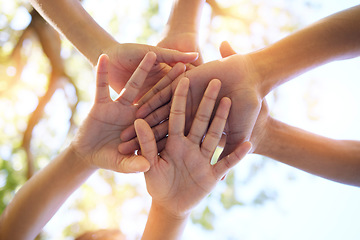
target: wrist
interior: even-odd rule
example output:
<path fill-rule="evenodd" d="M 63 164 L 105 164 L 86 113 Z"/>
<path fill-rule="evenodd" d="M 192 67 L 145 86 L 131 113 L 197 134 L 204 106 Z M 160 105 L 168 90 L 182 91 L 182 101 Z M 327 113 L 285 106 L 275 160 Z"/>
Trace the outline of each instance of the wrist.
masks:
<path fill-rule="evenodd" d="M 177 34 L 184 33 L 190 33 L 198 35 L 199 26 L 199 22 L 190 18 L 186 19 L 187 20 L 174 17 L 173 17 L 169 19 L 165 27 L 165 31 L 163 32 L 169 33 L 173 33 Z"/>
<path fill-rule="evenodd" d="M 163 216 L 161 217 L 170 221 L 177 222 L 182 221 L 186 221 L 190 215 L 190 211 L 182 212 L 176 212 L 169 209 L 163 206 L 162 204 L 155 201 L 152 201 L 151 210 L 158 216 Z"/>
<path fill-rule="evenodd" d="M 277 135 L 278 133 L 277 129 L 280 127 L 281 123 L 277 120 L 271 117 L 267 118 L 265 126 L 261 130 L 261 135 L 254 151 L 255 154 L 257 154 L 265 156 L 270 156 L 272 151 L 277 144 L 279 142 L 277 141 L 278 137 Z"/>
<path fill-rule="evenodd" d="M 233 75 L 238 79 L 236 84 L 239 84 L 239 87 L 252 93 L 253 99 L 252 97 L 253 102 L 257 104 L 262 102 L 265 96 L 262 92 L 262 88 L 263 80 L 261 73 L 258 72 L 258 67 L 256 63 L 251 56 L 247 55 L 238 54 L 234 54 L 221 60 L 220 60 L 231 68 L 227 68 L 227 71 L 235 73 L 237 75 Z M 233 66 L 237 66 L 234 72 Z"/>
<path fill-rule="evenodd" d="M 82 169 L 85 171 L 94 171 L 98 169 L 98 167 L 93 164 L 91 164 L 88 155 L 87 157 L 85 153 L 84 155 L 80 149 L 79 151 L 80 146 L 79 148 L 76 143 L 72 142 L 68 147 L 67 150 L 72 157 L 71 156 L 71 161 L 74 162 L 76 162 L 80 167 Z"/>
<path fill-rule="evenodd" d="M 261 49 L 261 50 L 250 53 L 246 55 L 248 59 L 248 60 L 253 67 L 252 71 L 257 74 L 257 83 L 259 95 L 260 95 L 263 100 L 267 94 L 275 87 L 274 84 L 273 79 L 276 79 L 276 76 L 273 76 L 278 72 L 274 71 L 275 66 L 274 61 L 275 63 L 277 62 L 272 59 L 272 56 L 267 49 Z"/>
<path fill-rule="evenodd" d="M 174 214 L 170 211 L 169 211 L 160 204 L 153 201 L 151 207 L 147 222 L 145 228 L 144 233 L 141 240 L 164 239 L 180 239 L 185 227 L 187 219 L 188 219 L 189 213 L 185 214 Z"/>

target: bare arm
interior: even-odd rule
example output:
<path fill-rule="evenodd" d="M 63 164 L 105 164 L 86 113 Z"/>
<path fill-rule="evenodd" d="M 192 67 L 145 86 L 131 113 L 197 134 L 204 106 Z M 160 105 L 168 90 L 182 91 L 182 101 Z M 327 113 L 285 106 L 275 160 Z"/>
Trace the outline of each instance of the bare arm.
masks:
<path fill-rule="evenodd" d="M 164 33 L 163 39 L 159 42 L 158 46 L 178 50 L 183 52 L 194 51 L 201 53 L 198 42 L 200 22 L 202 10 L 206 0 L 174 0 L 170 14 Z M 203 61 L 201 55 L 193 64 L 196 65 L 200 65 Z"/>
<path fill-rule="evenodd" d="M 21 188 L 12 202 L 7 207 L 1 217 L 0 224 L 0 239 L 34 239 L 44 226 L 57 211 L 64 202 L 71 194 L 75 190 L 96 170 L 86 165 L 77 156 L 70 146 L 61 154 L 57 157 L 45 168 L 34 176 Z"/>
<path fill-rule="evenodd" d="M 258 118 L 251 136 L 251 141 L 253 145 L 252 151 L 257 154 L 263 155 L 315 175 L 334 181 L 350 185 L 360 186 L 360 141 L 342 140 L 337 140 L 318 135 L 289 125 L 270 117 L 268 108 L 266 102 L 264 101 Z"/>
<path fill-rule="evenodd" d="M 47 21 L 67 38 L 95 67 L 99 56 L 110 46 L 117 43 L 115 39 L 101 27 L 96 22 L 87 12 L 82 6 L 80 1 L 76 0 L 29 0 L 34 7 Z"/>
<path fill-rule="evenodd" d="M 350 185 L 360 186 L 360 141 L 338 140 L 328 138 L 308 132 L 304 130 L 291 126 L 274 119 L 270 118 L 268 122 L 265 135 L 255 153 L 261 154 L 310 173 L 338 182 Z"/>
<path fill-rule="evenodd" d="M 204 6 L 205 0 L 174 0 L 171 12 L 167 24 L 170 31 L 187 32 L 198 32 L 200 24 L 200 20 L 203 6 Z"/>
<path fill-rule="evenodd" d="M 148 218 L 142 238 L 142 240 L 163 239 L 167 239 L 172 240 L 181 239 L 182 234 L 186 226 L 186 224 L 190 214 L 185 214 L 182 216 L 178 216 L 173 214 L 167 210 L 162 206 L 152 202 Z"/>
<path fill-rule="evenodd" d="M 336 13 L 321 20 L 259 51 L 249 54 L 254 64 L 256 69 L 261 76 L 261 81 L 260 94 L 264 96 L 273 89 L 287 81 L 311 69 L 332 61 L 346 59 L 360 56 L 360 5 L 359 5 L 337 13 Z"/>

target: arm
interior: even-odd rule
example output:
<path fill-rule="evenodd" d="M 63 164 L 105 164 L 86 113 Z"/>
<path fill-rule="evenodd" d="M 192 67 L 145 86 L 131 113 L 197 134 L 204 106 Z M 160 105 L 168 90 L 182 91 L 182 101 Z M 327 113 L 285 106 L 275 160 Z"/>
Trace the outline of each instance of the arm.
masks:
<path fill-rule="evenodd" d="M 186 224 L 190 214 L 185 214 L 181 216 L 175 215 L 172 213 L 167 211 L 162 205 L 158 205 L 156 202 L 152 202 L 148 218 L 143 235 L 141 239 L 144 240 L 149 240 L 166 239 L 170 240 L 181 239 L 182 234 L 186 226 Z"/>
<path fill-rule="evenodd" d="M 338 140 L 328 138 L 308 132 L 304 130 L 291 126 L 270 117 L 266 102 L 264 101 L 258 118 L 251 136 L 251 141 L 253 145 L 253 153 L 260 154 L 315 175 L 334 181 L 350 185 L 360 186 L 360 141 Z"/>
<path fill-rule="evenodd" d="M 259 51 L 249 54 L 250 59 L 261 76 L 261 87 L 259 88 L 262 98 L 273 89 L 287 81 L 311 69 L 332 61 L 353 58 L 360 55 L 360 5 L 359 5 L 327 17 Z"/>
<path fill-rule="evenodd" d="M 66 37 L 90 62 L 94 66 L 95 66 L 99 57 L 109 46 L 116 45 L 117 43 L 115 39 L 95 22 L 93 18 L 88 14 L 82 6 L 80 1 L 76 0 L 52 0 L 48 1 L 44 0 L 29 0 L 34 7 L 52 26 Z"/>
<path fill-rule="evenodd" d="M 191 210 L 205 197 L 209 194 L 219 180 L 250 150 L 251 144 L 247 142 L 241 145 L 232 153 L 211 166 L 211 159 L 222 134 L 231 103 L 229 99 L 225 98 L 221 100 L 212 123 L 209 128 L 209 122 L 221 84 L 219 80 L 211 81 L 205 92 L 189 134 L 184 135 L 186 102 L 189 85 L 189 79 L 183 78 L 176 89 L 172 103 L 169 119 L 169 133 L 164 150 L 158 155 L 155 138 L 149 125 L 143 119 L 135 120 L 135 128 L 141 148 L 141 154 L 148 159 L 151 165 L 150 170 L 145 175 L 148 192 L 152 197 L 152 204 L 149 216 L 142 239 L 179 239 L 182 233 Z"/>
<path fill-rule="evenodd" d="M 98 58 L 103 53 L 108 55 L 110 59 L 109 70 L 109 77 L 110 85 L 115 91 L 120 92 L 147 52 L 152 51 L 156 53 L 158 63 L 172 63 L 181 62 L 188 63 L 196 60 L 198 55 L 194 53 L 187 54 L 172 50 L 163 49 L 163 48 L 140 44 L 119 44 L 116 40 L 97 24 L 94 20 L 84 9 L 79 0 L 29 0 L 36 10 L 53 26 L 60 32 L 95 66 Z M 162 77 L 166 74 L 169 68 L 162 64 L 155 64 L 151 70 L 150 76 L 144 86 L 144 90 L 140 91 L 139 97 L 158 81 Z"/>
<path fill-rule="evenodd" d="M 199 31 L 201 15 L 205 0 L 174 0 L 171 12 L 164 33 L 164 38 L 159 42 L 158 46 L 178 50 L 183 52 L 194 51 L 200 52 L 198 44 Z M 200 65 L 202 61 L 201 55 L 198 60 L 192 64 L 196 65 Z"/>
<path fill-rule="evenodd" d="M 308 132 L 281 122 L 274 119 L 270 119 L 266 135 L 262 141 L 260 148 L 254 152 L 263 155 L 318 176 L 334 181 L 346 184 L 360 187 L 360 141 L 338 140 L 328 138 Z"/>
<path fill-rule="evenodd" d="M 21 188 L 12 201 L 7 207 L 1 216 L 0 223 L 0 239 L 34 239 L 45 225 L 57 211 L 65 201 L 95 170 L 95 168 L 85 164 L 75 153 L 71 147 L 68 147 L 45 168 L 34 176 Z"/>
<path fill-rule="evenodd" d="M 141 86 L 156 59 L 155 54 L 150 52 L 145 57 L 126 85 L 126 89 L 116 101 L 112 101 L 109 93 L 107 67 L 109 62 L 106 55 L 100 56 L 97 72 L 97 84 L 95 102 L 88 116 L 82 124 L 70 146 L 57 157 L 47 166 L 29 180 L 19 191 L 0 217 L 0 239 L 34 239 L 43 227 L 51 218 L 71 193 L 75 190 L 98 168 L 104 168 L 124 173 L 143 172 L 149 170 L 150 164 L 144 157 L 135 155 L 121 155 L 116 148 L 120 142 L 119 136 L 122 131 L 135 120 L 135 114 L 137 107 L 132 104 L 135 96 L 139 90 L 135 87 Z"/>

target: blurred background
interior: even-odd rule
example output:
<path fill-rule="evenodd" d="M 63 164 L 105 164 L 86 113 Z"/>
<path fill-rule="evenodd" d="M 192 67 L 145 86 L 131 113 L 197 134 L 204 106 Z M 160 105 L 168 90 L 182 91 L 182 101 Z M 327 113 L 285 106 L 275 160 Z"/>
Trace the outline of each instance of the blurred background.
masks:
<path fill-rule="evenodd" d="M 67 40 L 61 37 L 33 10 L 28 2 L 23 0 L 0 1 L 0 213 L 5 208 L 16 192 L 34 173 L 48 164 L 71 140 L 77 128 L 92 106 L 95 86 L 93 69 L 84 57 L 77 52 Z M 351 240 L 360 239 L 360 189 L 325 180 L 261 156 L 248 155 L 193 212 L 182 239 L 238 240 L 269 239 L 346 239 Z M 206 3 L 201 22 L 200 44 L 205 62 L 220 58 L 218 47 L 226 39 L 238 53 L 245 53 L 259 49 L 317 20 L 336 12 L 358 4 L 357 0 L 308 0 L 217 0 Z M 360 77 L 359 58 L 331 63 L 311 71 L 283 85 L 267 96 L 272 116 L 284 122 L 331 138 L 360 140 Z M 104 228 L 119 228 L 130 239 L 139 239 L 145 225 L 151 200 L 147 193 L 142 174 L 120 174 L 100 169 L 79 190 L 75 192 L 43 230 L 37 239 L 72 239 L 86 231 Z M 170 12 L 172 0 L 134 0 L 130 1 L 110 0 L 84 0 L 83 5 L 99 24 L 115 37 L 120 43 L 135 42 L 156 45 L 159 41 Z"/>

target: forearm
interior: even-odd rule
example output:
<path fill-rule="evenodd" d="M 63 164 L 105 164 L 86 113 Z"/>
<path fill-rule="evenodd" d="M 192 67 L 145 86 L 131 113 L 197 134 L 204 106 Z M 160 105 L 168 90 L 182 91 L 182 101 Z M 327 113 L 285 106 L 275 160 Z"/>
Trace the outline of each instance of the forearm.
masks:
<path fill-rule="evenodd" d="M 259 51 L 249 54 L 251 58 L 262 78 L 261 93 L 263 97 L 273 89 L 292 78 L 308 70 L 331 61 L 345 59 L 355 57 L 360 55 L 360 5 L 335 14 L 321 20 Z"/>
<path fill-rule="evenodd" d="M 181 239 L 182 234 L 184 230 L 187 220 L 188 216 L 176 216 L 171 214 L 165 210 L 160 206 L 154 203 L 152 204 L 146 225 L 143 235 L 141 239 L 144 240 L 150 240 L 165 239 L 170 240 Z"/>
<path fill-rule="evenodd" d="M 51 218 L 65 201 L 95 170 L 94 168 L 86 167 L 71 149 L 67 148 L 47 166 L 42 170 L 31 178 L 19 191 L 3 213 L 0 220 L 0 239 L 34 239 L 44 226 Z"/>
<path fill-rule="evenodd" d="M 96 65 L 98 58 L 104 50 L 116 42 L 106 31 L 97 24 L 91 16 L 87 13 L 78 0 L 29 0 L 34 7 L 51 25 L 65 36 L 92 64 L 94 66 Z"/>
<path fill-rule="evenodd" d="M 274 119 L 270 118 L 266 134 L 255 153 L 263 155 L 313 174 L 335 181 L 351 185 L 360 186 L 360 141 L 336 140 L 314 134 L 283 123 Z"/>
<path fill-rule="evenodd" d="M 205 0 L 174 0 L 172 8 L 167 25 L 169 31 L 183 32 L 188 32 L 197 33 L 200 25 L 200 21 L 201 15 Z"/>

